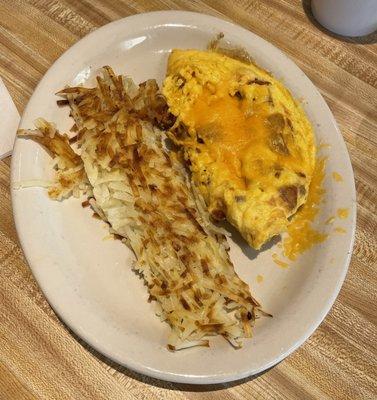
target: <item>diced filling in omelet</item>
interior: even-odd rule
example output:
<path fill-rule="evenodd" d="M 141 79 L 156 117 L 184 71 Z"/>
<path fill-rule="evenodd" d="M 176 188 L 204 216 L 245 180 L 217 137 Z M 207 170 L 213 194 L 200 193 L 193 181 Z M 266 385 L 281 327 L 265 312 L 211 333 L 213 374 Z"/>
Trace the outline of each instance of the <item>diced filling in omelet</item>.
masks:
<path fill-rule="evenodd" d="M 268 73 L 251 63 L 243 62 L 213 51 L 174 50 L 169 58 L 167 75 L 163 90 L 171 112 L 178 118 L 172 130 L 173 140 L 181 146 L 185 158 L 191 169 L 193 181 L 198 185 L 206 201 L 213 218 L 219 220 L 226 218 L 236 227 L 252 247 L 258 249 L 272 237 L 286 230 L 290 218 L 306 200 L 315 161 L 315 145 L 311 126 L 304 112 L 285 87 Z"/>

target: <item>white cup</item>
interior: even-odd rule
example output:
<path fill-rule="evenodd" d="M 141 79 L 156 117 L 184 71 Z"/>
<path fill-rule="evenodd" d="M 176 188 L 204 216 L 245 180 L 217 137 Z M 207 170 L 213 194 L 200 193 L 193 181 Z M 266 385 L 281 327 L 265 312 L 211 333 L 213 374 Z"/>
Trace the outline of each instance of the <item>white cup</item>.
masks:
<path fill-rule="evenodd" d="M 319 23 L 329 30 L 340 35 L 347 36 L 363 36 L 371 33 L 377 30 L 377 0 L 312 0 L 311 3 L 312 13 Z"/>

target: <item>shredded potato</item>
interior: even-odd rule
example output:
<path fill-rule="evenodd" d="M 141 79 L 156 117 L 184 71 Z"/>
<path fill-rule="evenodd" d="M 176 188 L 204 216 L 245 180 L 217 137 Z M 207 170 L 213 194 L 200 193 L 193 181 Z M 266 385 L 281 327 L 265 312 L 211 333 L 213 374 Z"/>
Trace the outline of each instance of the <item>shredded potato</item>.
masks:
<path fill-rule="evenodd" d="M 198 345 L 209 346 L 209 336 L 221 335 L 236 347 L 241 347 L 243 338 L 251 337 L 251 328 L 259 308 L 258 302 L 251 296 L 249 288 L 237 275 L 228 255 L 228 245 L 223 231 L 211 222 L 203 200 L 196 187 L 191 184 L 182 165 L 173 152 L 165 149 L 166 135 L 162 129 L 166 129 L 174 123 L 155 81 L 149 80 L 138 87 L 129 78 L 115 75 L 109 67 L 104 67 L 95 88 L 71 87 L 62 90 L 58 93 L 67 100 L 75 122 L 74 129 L 80 156 L 73 151 L 66 136 L 59 134 L 52 125 L 42 120 L 37 121 L 37 130 L 21 130 L 18 135 L 30 137 L 48 149 L 57 159 L 57 181 L 50 190 L 50 197 L 59 199 L 67 197 L 78 188 L 89 192 L 89 203 L 96 214 L 111 225 L 110 232 L 121 238 L 134 251 L 136 258 L 134 269 L 144 280 L 150 295 L 150 301 L 155 300 L 158 305 L 158 315 L 172 327 L 167 347 L 172 351 Z M 68 179 L 65 186 L 61 180 L 61 176 Z"/>
<path fill-rule="evenodd" d="M 49 187 L 49 196 L 54 199 L 61 200 L 73 196 L 78 197 L 85 193 L 89 194 L 89 189 L 83 163 L 79 155 L 74 152 L 69 143 L 68 135 L 62 135 L 58 132 L 53 124 L 49 123 L 41 118 L 35 121 L 36 130 L 29 130 L 19 129 L 17 133 L 18 137 L 30 137 L 35 141 L 47 149 L 51 155 L 55 157 L 55 166 L 57 171 L 54 182 Z M 33 186 L 37 185 L 44 186 L 37 182 L 20 183 L 21 187 Z"/>

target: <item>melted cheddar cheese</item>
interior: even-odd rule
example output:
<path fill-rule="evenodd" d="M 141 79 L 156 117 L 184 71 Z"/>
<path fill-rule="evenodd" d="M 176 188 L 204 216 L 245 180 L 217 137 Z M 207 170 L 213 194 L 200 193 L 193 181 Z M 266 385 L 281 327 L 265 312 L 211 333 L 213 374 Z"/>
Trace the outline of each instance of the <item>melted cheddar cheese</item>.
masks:
<path fill-rule="evenodd" d="M 315 244 L 323 242 L 327 237 L 328 235 L 317 231 L 311 226 L 314 220 L 319 211 L 319 207 L 324 193 L 323 182 L 325 171 L 325 158 L 317 161 L 316 165 L 310 186 L 308 197 L 306 202 L 293 218 L 288 227 L 287 235 L 283 242 L 284 255 L 291 260 L 295 260 L 298 255 L 309 249 Z M 333 222 L 330 218 L 326 223 L 331 223 Z"/>
<path fill-rule="evenodd" d="M 214 218 L 221 219 L 225 217 L 236 227 L 251 246 L 258 249 L 272 237 L 286 230 L 289 223 L 289 219 L 306 200 L 315 161 L 315 147 L 312 129 L 301 107 L 282 84 L 265 71 L 254 65 L 245 63 L 215 52 L 190 50 L 174 50 L 169 58 L 168 70 L 163 89 L 170 111 L 178 118 L 172 130 L 174 140 L 180 145 L 184 156 L 190 166 L 193 181 L 200 189 Z"/>

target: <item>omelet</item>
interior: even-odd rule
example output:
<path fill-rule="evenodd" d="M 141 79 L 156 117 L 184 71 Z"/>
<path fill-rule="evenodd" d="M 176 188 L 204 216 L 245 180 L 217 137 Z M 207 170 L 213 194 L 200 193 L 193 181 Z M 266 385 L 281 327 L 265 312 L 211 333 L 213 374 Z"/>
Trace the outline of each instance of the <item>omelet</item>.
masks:
<path fill-rule="evenodd" d="M 306 201 L 315 165 L 316 146 L 312 127 L 299 102 L 294 99 L 286 87 L 269 73 L 249 60 L 237 59 L 215 51 L 185 50 L 176 49 L 169 55 L 167 74 L 162 88 L 171 113 L 177 118 L 171 130 L 171 137 L 181 150 L 184 159 L 190 170 L 193 183 L 200 189 L 213 219 L 218 221 L 226 219 L 239 230 L 251 247 L 258 249 L 273 237 L 280 234 L 286 230 L 291 218 Z"/>

